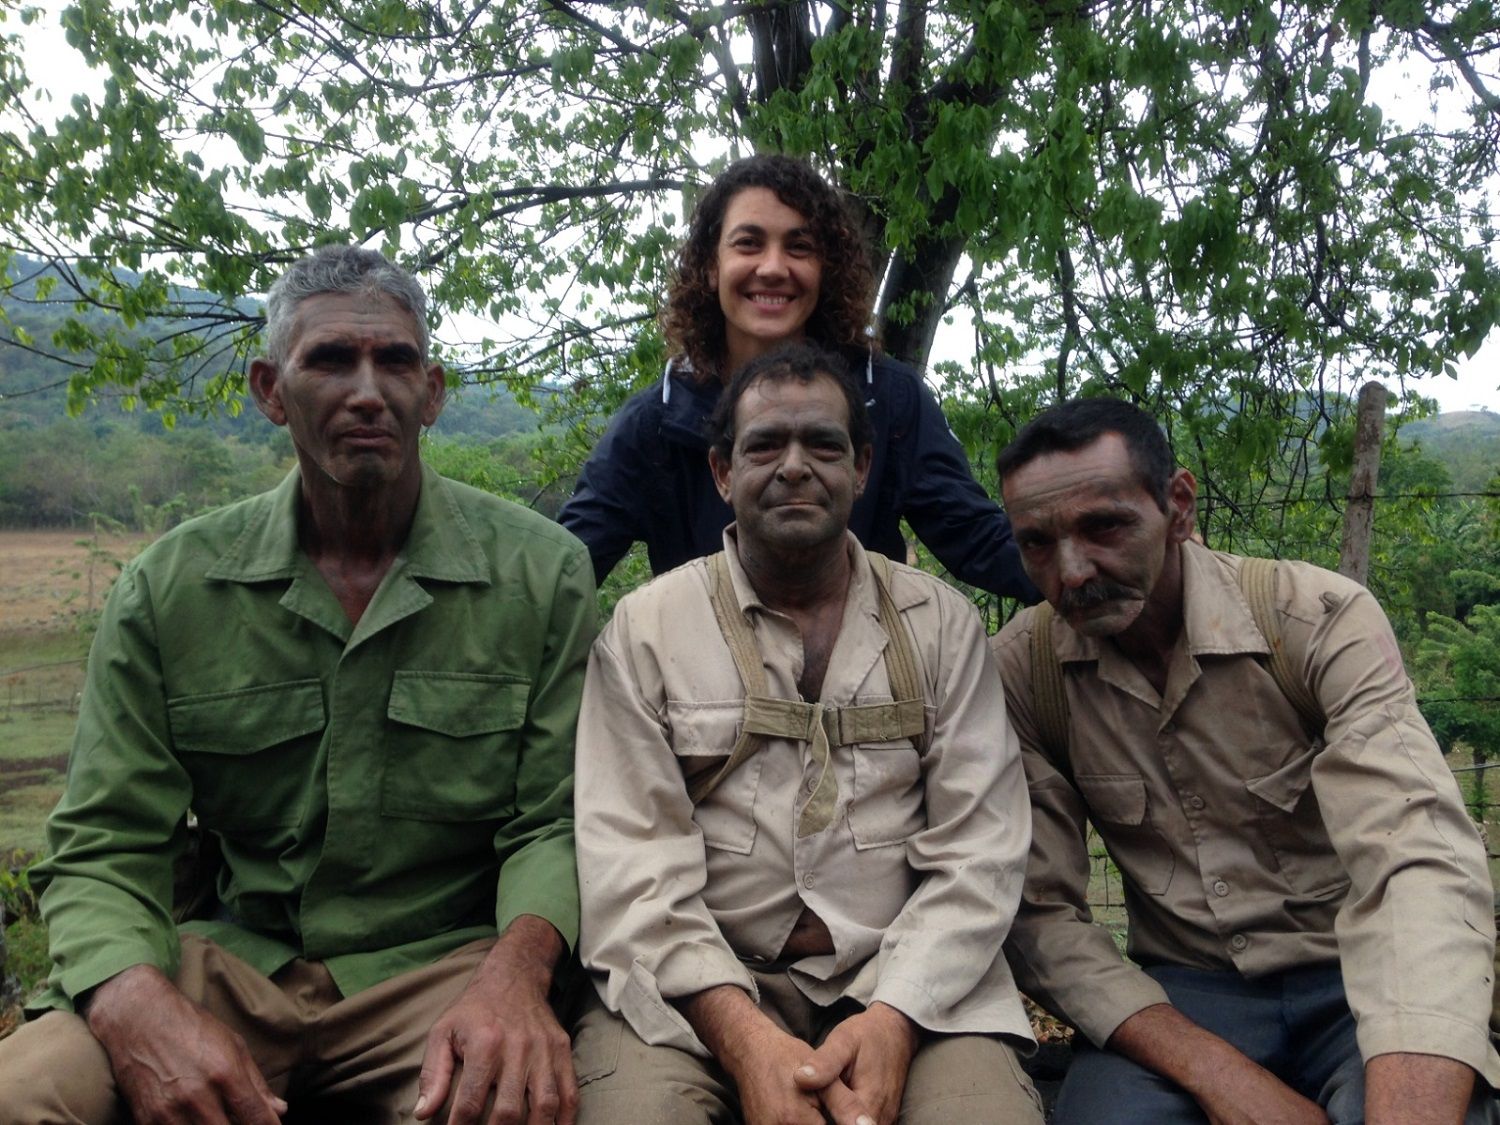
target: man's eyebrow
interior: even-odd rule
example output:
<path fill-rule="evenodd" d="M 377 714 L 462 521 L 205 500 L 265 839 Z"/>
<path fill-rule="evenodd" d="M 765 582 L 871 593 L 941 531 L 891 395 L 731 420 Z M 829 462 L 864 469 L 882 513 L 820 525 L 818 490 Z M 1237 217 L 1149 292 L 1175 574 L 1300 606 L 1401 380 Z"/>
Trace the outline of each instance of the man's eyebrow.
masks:
<path fill-rule="evenodd" d="M 339 340 L 328 340 L 317 342 L 311 345 L 302 353 L 303 362 L 319 362 L 342 357 L 351 354 L 354 349 L 353 345 L 345 341 Z"/>
<path fill-rule="evenodd" d="M 390 344 L 382 345 L 376 349 L 377 356 L 386 361 L 415 362 L 420 358 L 420 353 L 414 344 L 403 342 L 395 342 Z"/>

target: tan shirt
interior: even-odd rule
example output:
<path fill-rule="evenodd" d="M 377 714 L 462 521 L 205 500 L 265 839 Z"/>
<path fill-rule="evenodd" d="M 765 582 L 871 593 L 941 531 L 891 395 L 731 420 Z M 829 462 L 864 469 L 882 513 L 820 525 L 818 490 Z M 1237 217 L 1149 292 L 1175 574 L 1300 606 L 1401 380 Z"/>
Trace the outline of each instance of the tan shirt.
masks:
<path fill-rule="evenodd" d="M 1377 602 L 1362 586 L 1301 562 L 1280 565 L 1276 603 L 1287 650 L 1307 654 L 1301 671 L 1328 716 L 1323 740 L 1312 742 L 1261 659 L 1269 651 L 1237 583 L 1238 558 L 1184 545 L 1184 634 L 1171 658 L 1165 694 L 1158 694 L 1111 641 L 1086 638 L 1054 619 L 1053 644 L 1062 662 L 1071 718 L 1071 781 L 1041 750 L 1031 683 L 1030 610 L 1019 615 L 993 640 L 1031 786 L 1035 834 L 1023 902 L 1009 949 L 1021 986 L 1101 1044 L 1132 1013 L 1166 999 L 1159 986 L 1121 958 L 1086 906 L 1085 815 L 1092 820 L 1124 877 L 1131 955 L 1136 961 L 1236 970 L 1249 977 L 1318 962 L 1341 962 L 1363 1058 L 1401 1050 L 1452 1057 L 1500 1082 L 1500 1063 L 1488 1039 L 1494 933 L 1486 855 L 1454 780 L 1418 710 L 1393 634 Z"/>
<path fill-rule="evenodd" d="M 891 565 L 892 598 L 910 630 L 923 670 L 928 750 L 921 754 L 910 739 L 832 748 L 839 802 L 830 827 L 798 840 L 795 824 L 819 774 L 804 743 L 773 737 L 694 808 L 686 793 L 682 770 L 727 757 L 743 711 L 743 688 L 711 609 L 707 564 L 698 559 L 623 598 L 591 654 L 578 735 L 576 818 L 583 916 L 580 952 L 610 1010 L 621 1012 L 644 1041 L 707 1053 L 671 1001 L 720 984 L 756 990 L 746 966 L 776 959 L 805 905 L 827 924 L 836 952 L 794 961 L 789 970 L 797 986 L 815 1003 L 884 1001 L 935 1032 L 1005 1033 L 1030 1042 L 1029 1026 L 1000 948 L 1018 901 L 1030 834 L 1024 776 L 982 630 L 974 610 L 954 589 L 907 567 Z M 858 541 L 847 538 L 854 570 L 842 625 L 823 683 L 822 702 L 837 706 L 891 701 L 875 582 Z M 725 538 L 735 592 L 761 647 L 771 694 L 795 700 L 804 655 L 796 625 L 759 603 L 735 556 L 731 529 Z"/>

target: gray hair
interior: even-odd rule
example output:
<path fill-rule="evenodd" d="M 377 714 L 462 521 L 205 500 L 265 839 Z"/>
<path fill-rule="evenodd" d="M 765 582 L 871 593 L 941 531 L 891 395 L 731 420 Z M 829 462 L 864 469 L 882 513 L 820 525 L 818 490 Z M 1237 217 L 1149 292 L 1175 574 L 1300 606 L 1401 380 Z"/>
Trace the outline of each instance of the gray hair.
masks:
<path fill-rule="evenodd" d="M 290 333 L 297 308 L 304 299 L 323 293 L 385 295 L 394 299 L 412 313 L 415 320 L 419 349 L 425 361 L 429 342 L 426 318 L 426 296 L 416 279 L 377 251 L 355 246 L 328 245 L 319 248 L 311 255 L 294 262 L 271 288 L 266 303 L 267 349 L 271 362 L 284 363 Z"/>

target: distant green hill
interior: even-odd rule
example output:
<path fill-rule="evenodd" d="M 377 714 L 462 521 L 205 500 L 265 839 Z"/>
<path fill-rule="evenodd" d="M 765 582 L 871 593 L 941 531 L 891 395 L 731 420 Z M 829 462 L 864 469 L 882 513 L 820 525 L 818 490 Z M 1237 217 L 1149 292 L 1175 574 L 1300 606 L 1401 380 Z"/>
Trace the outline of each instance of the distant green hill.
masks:
<path fill-rule="evenodd" d="M 1404 443 L 1418 446 L 1426 455 L 1447 467 L 1457 491 L 1474 492 L 1485 490 L 1491 479 L 1500 473 L 1500 414 L 1488 411 L 1461 411 L 1447 413 L 1407 424 L 1399 432 Z"/>
<path fill-rule="evenodd" d="M 37 302 L 37 282 L 49 272 L 49 266 L 19 257 L 11 262 L 10 275 L 0 287 L 0 312 L 35 341 L 37 350 L 30 350 L 7 340 L 9 334 L 0 329 L 0 433 L 13 429 L 36 430 L 47 426 L 66 415 L 66 384 L 72 369 L 65 363 L 37 352 L 51 350 L 51 339 L 72 306 L 60 298 L 61 286 L 48 302 Z M 466 442 L 489 442 L 511 434 L 533 432 L 539 424 L 536 414 L 517 402 L 501 385 L 465 387 L 454 393 L 433 431 L 439 436 Z M 177 429 L 207 429 L 220 436 L 235 436 L 255 444 L 269 441 L 271 429 L 247 400 L 238 416 L 222 412 L 206 416 L 177 415 Z M 150 434 L 162 433 L 161 419 L 149 410 L 124 411 L 121 406 L 124 391 L 100 396 L 86 411 L 88 421 L 123 425 Z M 187 302 L 213 303 L 211 296 L 183 288 L 179 295 Z M 235 308 L 253 316 L 259 312 L 256 301 L 237 302 Z M 103 324 L 110 314 L 99 312 L 92 318 Z"/>

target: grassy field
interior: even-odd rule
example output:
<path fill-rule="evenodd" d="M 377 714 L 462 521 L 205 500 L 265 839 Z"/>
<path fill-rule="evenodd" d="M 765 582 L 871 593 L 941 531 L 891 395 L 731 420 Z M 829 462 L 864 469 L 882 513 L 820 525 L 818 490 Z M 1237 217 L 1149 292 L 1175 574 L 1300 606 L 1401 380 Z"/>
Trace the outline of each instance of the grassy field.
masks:
<path fill-rule="evenodd" d="M 42 820 L 58 796 L 75 718 L 92 624 L 119 564 L 134 555 L 147 540 L 143 535 L 106 536 L 77 531 L 0 531 L 0 853 L 40 847 Z"/>
<path fill-rule="evenodd" d="M 0 903 L 5 903 L 12 872 L 43 847 L 43 822 L 61 792 L 93 623 L 120 563 L 133 556 L 148 539 L 143 535 L 97 536 L 85 531 L 0 531 Z M 45 971 L 45 936 L 38 922 L 6 916 L 5 965 L 26 987 Z M 0 1035 L 15 1021 L 15 1010 L 0 1012 Z"/>

